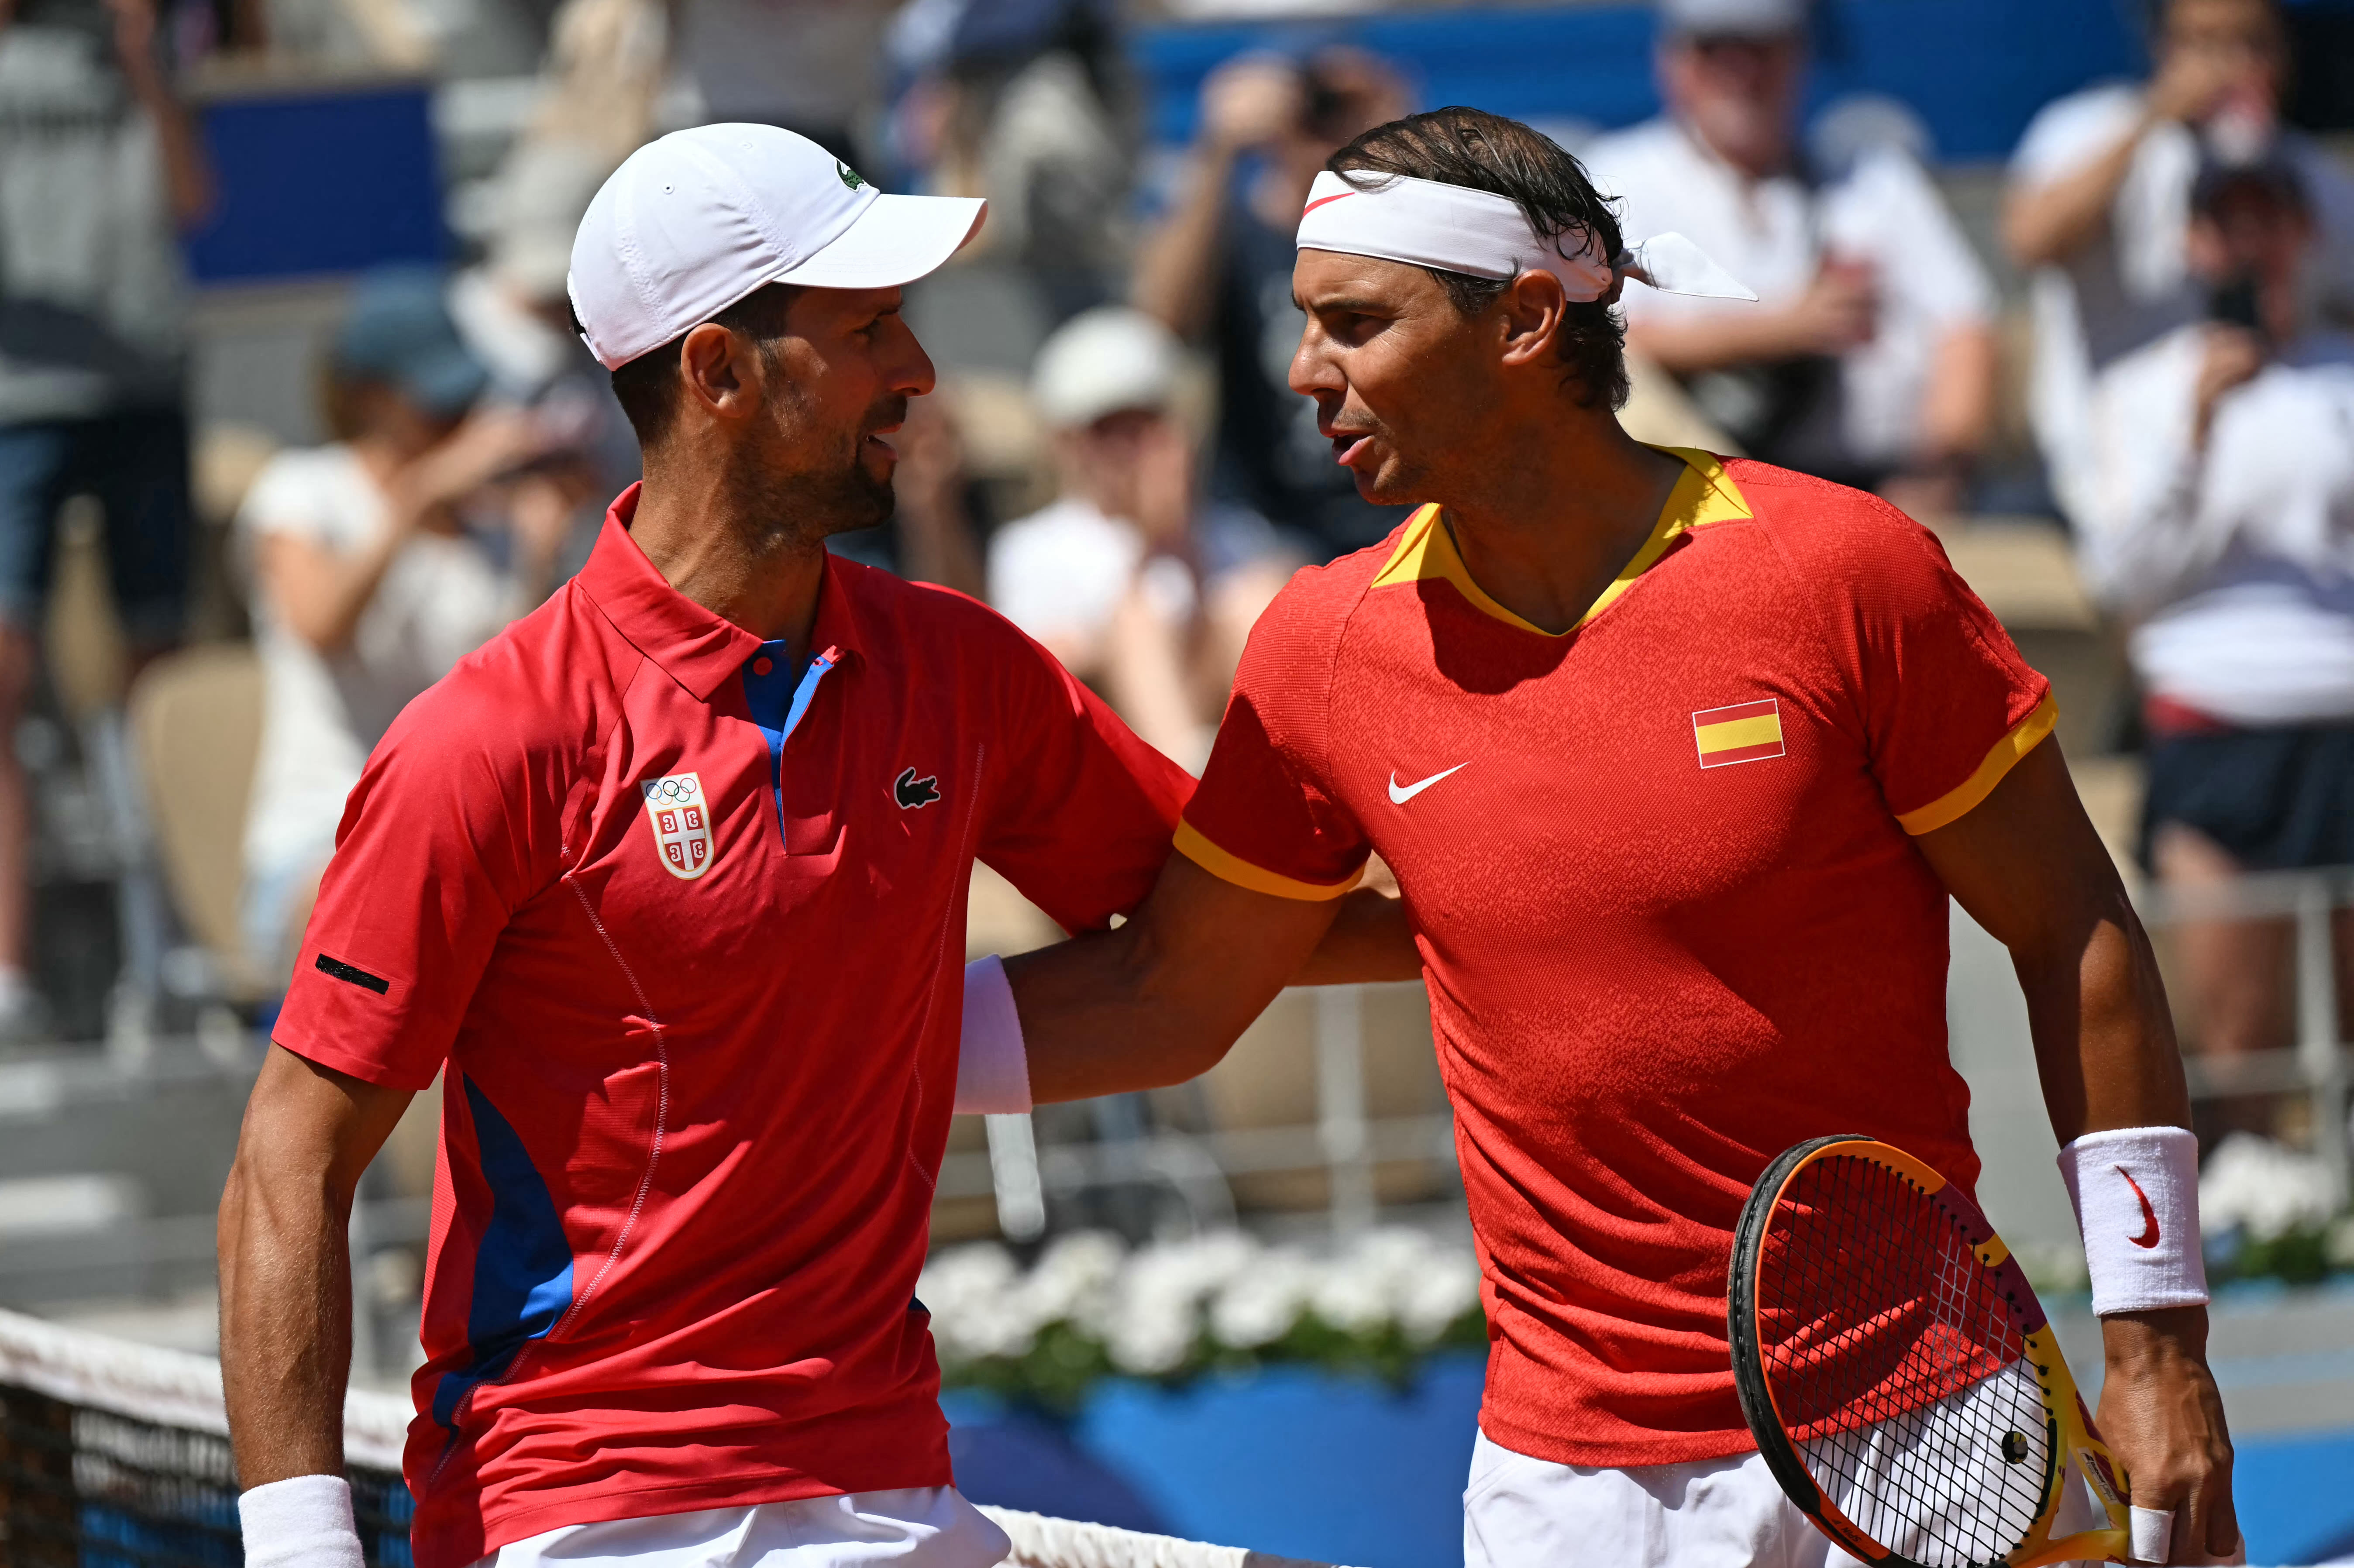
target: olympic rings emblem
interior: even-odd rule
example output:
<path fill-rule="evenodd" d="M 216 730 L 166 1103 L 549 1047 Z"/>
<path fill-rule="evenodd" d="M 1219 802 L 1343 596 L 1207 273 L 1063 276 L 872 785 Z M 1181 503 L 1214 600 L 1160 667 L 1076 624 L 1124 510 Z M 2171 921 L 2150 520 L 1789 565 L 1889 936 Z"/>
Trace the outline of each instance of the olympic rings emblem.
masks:
<path fill-rule="evenodd" d="M 697 792 L 697 779 L 694 774 L 662 779 L 648 787 L 650 792 L 667 801 L 683 801 L 692 800 Z"/>

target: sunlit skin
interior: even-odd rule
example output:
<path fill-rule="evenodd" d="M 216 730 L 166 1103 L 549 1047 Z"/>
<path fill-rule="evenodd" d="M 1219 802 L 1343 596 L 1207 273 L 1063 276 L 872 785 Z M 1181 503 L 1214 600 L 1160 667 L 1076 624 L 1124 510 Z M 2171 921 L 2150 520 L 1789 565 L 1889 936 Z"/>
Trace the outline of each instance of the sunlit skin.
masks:
<path fill-rule="evenodd" d="M 934 366 L 900 313 L 902 291 L 804 290 L 790 304 L 784 335 L 763 343 L 712 323 L 688 332 L 679 347 L 681 416 L 666 440 L 645 453 L 645 484 L 631 536 L 680 592 L 766 639 L 784 638 L 791 661 L 803 659 L 824 566 L 823 538 L 888 518 L 897 453 L 890 440 L 906 418 L 907 400 L 933 390 Z"/>
<path fill-rule="evenodd" d="M 1559 279 L 1545 271 L 1523 272 L 1489 309 L 1468 323 L 1436 280 L 1420 267 L 1324 250 L 1300 250 L 1294 272 L 1295 299 L 1308 319 L 1288 375 L 1291 388 L 1316 400 L 1320 428 L 1367 500 L 1386 504 L 1441 502 L 1466 564 L 1480 585 L 1512 612 L 1550 631 L 1572 627 L 1648 538 L 1684 465 L 1628 438 L 1609 408 L 1582 406 L 1553 346 L 1568 305 Z"/>

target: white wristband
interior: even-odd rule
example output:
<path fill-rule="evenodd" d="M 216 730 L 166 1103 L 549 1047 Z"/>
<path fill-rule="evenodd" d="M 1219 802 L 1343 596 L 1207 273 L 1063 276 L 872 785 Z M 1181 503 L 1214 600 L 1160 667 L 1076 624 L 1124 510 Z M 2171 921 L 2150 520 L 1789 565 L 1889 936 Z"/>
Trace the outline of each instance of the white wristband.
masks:
<path fill-rule="evenodd" d="M 2199 1221 L 2197 1148 L 2194 1135 L 2180 1128 L 2151 1127 L 2090 1132 L 2061 1150 L 2058 1163 L 2083 1234 L 2094 1311 L 2102 1315 L 2203 1304 L 2209 1300 Z"/>
<path fill-rule="evenodd" d="M 308 1474 L 245 1490 L 238 1499 L 247 1568 L 364 1568 L 364 1556 L 356 1530 L 348 1480 L 340 1476 Z"/>
<path fill-rule="evenodd" d="M 959 1114 L 1003 1114 L 1029 1112 L 1034 1107 L 1022 1026 L 1002 960 L 993 955 L 970 962 L 965 967 L 963 1014 L 954 1109 Z"/>

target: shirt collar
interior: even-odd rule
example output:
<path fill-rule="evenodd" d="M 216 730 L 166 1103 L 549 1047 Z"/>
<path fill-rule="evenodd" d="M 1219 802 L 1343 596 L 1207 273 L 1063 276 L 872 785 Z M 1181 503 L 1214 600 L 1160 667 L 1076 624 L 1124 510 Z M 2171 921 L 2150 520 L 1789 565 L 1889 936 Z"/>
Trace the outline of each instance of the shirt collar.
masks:
<path fill-rule="evenodd" d="M 651 563 L 628 533 L 642 487 L 634 482 L 611 503 L 590 556 L 576 580 L 624 636 L 700 701 L 705 701 L 763 649 L 762 639 L 679 593 Z M 846 656 L 864 652 L 847 564 L 828 553 L 811 642 L 813 654 L 833 648 Z"/>

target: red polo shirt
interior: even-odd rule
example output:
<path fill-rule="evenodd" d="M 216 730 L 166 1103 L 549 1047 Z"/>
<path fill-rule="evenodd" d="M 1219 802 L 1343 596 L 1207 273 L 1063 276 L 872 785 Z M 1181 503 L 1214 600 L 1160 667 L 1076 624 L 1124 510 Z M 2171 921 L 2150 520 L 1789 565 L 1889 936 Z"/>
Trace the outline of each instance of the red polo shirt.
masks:
<path fill-rule="evenodd" d="M 973 858 L 991 864 L 1069 929 L 1097 927 L 1141 901 L 1163 860 L 1190 782 L 1002 617 L 960 596 L 831 558 L 806 666 L 672 590 L 628 536 L 634 489 L 620 498 L 581 576 L 411 705 L 376 751 L 350 799 L 275 1039 L 307 1059 L 383 1086 L 420 1090 L 448 1064 L 408 1478 L 419 1504 L 412 1539 L 419 1568 L 457 1568 L 502 1544 L 562 1525 L 950 1480 L 927 1319 L 913 1298 L 956 1078 L 967 888 Z"/>

